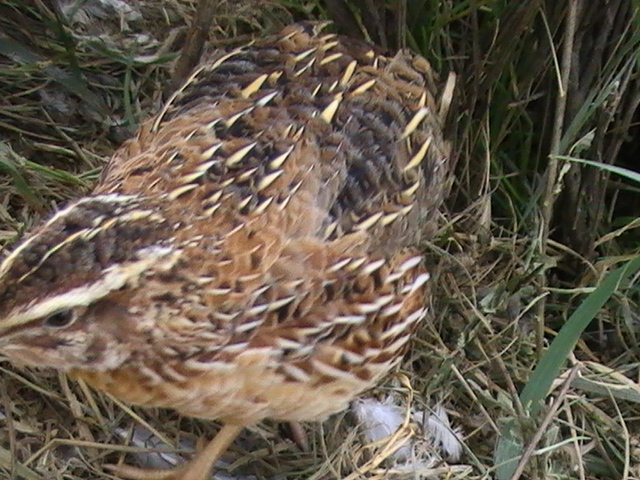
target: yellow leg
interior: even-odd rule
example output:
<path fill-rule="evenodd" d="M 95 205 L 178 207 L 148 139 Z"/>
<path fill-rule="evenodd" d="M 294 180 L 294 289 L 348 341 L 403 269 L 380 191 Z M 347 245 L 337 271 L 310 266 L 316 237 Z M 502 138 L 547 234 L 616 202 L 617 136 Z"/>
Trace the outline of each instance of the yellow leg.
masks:
<path fill-rule="evenodd" d="M 310 452 L 310 448 L 308 438 L 304 429 L 301 423 L 293 421 L 286 423 L 288 434 L 293 442 L 304 452 Z"/>
<path fill-rule="evenodd" d="M 215 464 L 220 457 L 244 428 L 244 426 L 236 425 L 224 425 L 218 434 L 209 443 L 202 451 L 198 453 L 194 459 L 185 465 L 173 469 L 165 470 L 159 470 L 145 469 L 134 467 L 127 465 L 107 465 L 106 468 L 115 475 L 128 480 L 209 480 Z"/>

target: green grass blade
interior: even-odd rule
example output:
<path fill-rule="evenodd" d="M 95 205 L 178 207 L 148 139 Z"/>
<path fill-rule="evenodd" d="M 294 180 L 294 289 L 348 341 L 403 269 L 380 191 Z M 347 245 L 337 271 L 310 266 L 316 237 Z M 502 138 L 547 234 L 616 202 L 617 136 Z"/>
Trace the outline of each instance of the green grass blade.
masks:
<path fill-rule="evenodd" d="M 633 259 L 623 266 L 608 274 L 602 283 L 582 302 L 559 332 L 533 372 L 527 384 L 520 395 L 520 399 L 526 412 L 532 417 L 537 416 L 541 411 L 544 399 L 548 394 L 553 382 L 558 377 L 567 358 L 572 351 L 583 332 L 598 312 L 617 290 L 622 282 L 630 276 L 640 270 L 640 256 Z M 515 419 L 511 419 L 502 428 L 500 440 L 497 445 L 494 457 L 498 480 L 507 480 L 511 478 L 523 451 L 523 446 L 517 434 L 518 424 Z"/>
<path fill-rule="evenodd" d="M 609 164 L 567 156 L 557 156 L 556 159 L 573 162 L 595 167 L 608 172 L 613 173 L 628 179 L 636 183 L 640 183 L 640 173 L 624 168 Z"/>
<path fill-rule="evenodd" d="M 0 142 L 0 172 L 7 173 L 12 179 L 13 185 L 19 195 L 33 207 L 38 210 L 44 210 L 44 205 L 42 201 L 32 189 L 27 181 L 20 171 L 16 163 L 16 156 L 9 146 L 2 142 Z"/>

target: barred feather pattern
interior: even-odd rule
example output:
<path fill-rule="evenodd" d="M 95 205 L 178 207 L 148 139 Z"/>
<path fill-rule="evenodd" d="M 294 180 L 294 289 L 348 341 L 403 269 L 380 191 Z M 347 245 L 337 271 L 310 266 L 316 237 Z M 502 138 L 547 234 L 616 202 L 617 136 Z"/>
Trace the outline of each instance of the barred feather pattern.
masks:
<path fill-rule="evenodd" d="M 218 52 L 202 63 L 155 117 L 147 121 L 134 138 L 115 153 L 92 194 L 59 211 L 12 252 L 0 267 L 0 351 L 22 363 L 57 367 L 129 403 L 173 408 L 184 414 L 244 425 L 267 417 L 285 420 L 316 420 L 345 408 L 353 397 L 370 387 L 397 364 L 417 324 L 427 315 L 428 274 L 415 244 L 434 223 L 449 173 L 449 146 L 443 138 L 432 71 L 423 58 L 404 52 L 388 58 L 366 44 L 323 32 L 318 24 L 298 24 L 242 47 Z"/>

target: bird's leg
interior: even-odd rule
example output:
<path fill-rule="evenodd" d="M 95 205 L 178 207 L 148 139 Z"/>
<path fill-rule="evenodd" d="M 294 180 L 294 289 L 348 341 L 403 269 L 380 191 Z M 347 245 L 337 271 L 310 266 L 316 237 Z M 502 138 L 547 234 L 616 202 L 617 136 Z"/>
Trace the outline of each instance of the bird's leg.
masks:
<path fill-rule="evenodd" d="M 303 426 L 299 422 L 291 421 L 281 425 L 282 429 L 286 432 L 283 432 L 304 452 L 309 452 L 310 450 L 309 442 L 308 437 Z"/>
<path fill-rule="evenodd" d="M 216 462 L 243 429 L 244 425 L 224 425 L 220 431 L 196 457 L 188 463 L 179 467 L 167 470 L 147 469 L 139 468 L 126 465 L 107 465 L 106 468 L 115 475 L 128 480 L 209 480 Z"/>

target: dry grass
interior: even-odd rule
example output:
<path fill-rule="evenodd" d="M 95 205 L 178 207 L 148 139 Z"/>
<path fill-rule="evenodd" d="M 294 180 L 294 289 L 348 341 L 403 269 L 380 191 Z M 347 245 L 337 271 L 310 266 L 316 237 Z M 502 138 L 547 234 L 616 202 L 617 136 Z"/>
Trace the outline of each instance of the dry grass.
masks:
<path fill-rule="evenodd" d="M 637 183 L 609 178 L 605 171 L 548 159 L 548 155 L 580 157 L 625 165 L 624 144 L 639 102 L 636 57 L 640 28 L 630 6 L 613 0 L 603 7 L 537 0 L 530 2 L 469 1 L 409 2 L 405 32 L 408 46 L 423 52 L 441 72 L 457 71 L 459 78 L 451 135 L 455 140 L 457 176 L 440 232 L 424 246 L 434 266 L 433 318 L 419 333 L 399 375 L 373 393 L 380 397 L 393 395 L 404 408 L 429 411 L 441 403 L 464 438 L 465 452 L 459 463 L 439 459 L 404 470 L 387 459 L 404 438 L 420 432 L 408 421 L 392 439 L 379 445 L 365 445 L 351 415 L 338 415 L 322 425 L 306 425 L 311 451 L 303 452 L 268 422 L 245 433 L 225 459 L 234 477 L 309 479 L 516 478 L 515 462 L 506 470 L 495 463 L 499 442 L 510 438 L 524 450 L 524 478 L 640 478 L 638 316 L 636 277 L 624 282 L 606 306 L 587 313 L 597 319 L 582 335 L 571 355 L 560 356 L 561 374 L 548 371 L 552 387 L 544 404 L 522 404 L 533 371 L 578 305 L 603 282 L 604 275 L 636 254 Z M 86 1 L 70 22 L 68 10 L 52 10 L 49 2 L 8 0 L 0 5 L 0 241 L 9 245 L 48 211 L 88 189 L 107 157 L 160 102 L 195 4 L 186 0 L 127 0 L 133 10 L 94 11 Z M 32 480 L 102 478 L 101 464 L 150 449 L 137 441 L 143 426 L 171 445 L 189 451 L 200 436 L 212 436 L 215 424 L 183 418 L 169 411 L 135 409 L 122 405 L 49 371 L 24 370 L 0 364 L 0 476 Z M 317 1 L 221 1 L 212 32 L 212 45 L 242 40 L 262 30 L 273 31 L 292 21 L 323 13 Z M 351 10 L 356 31 L 368 22 L 361 12 L 375 2 L 364 1 Z"/>

